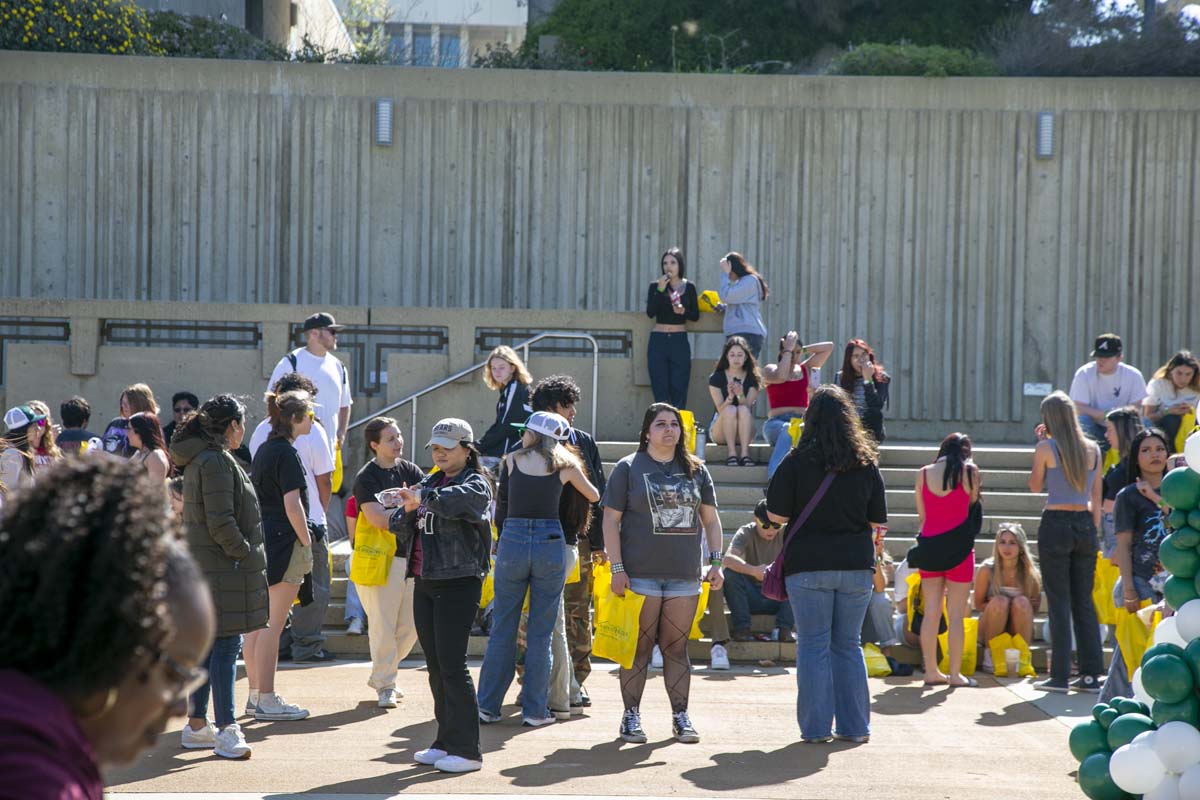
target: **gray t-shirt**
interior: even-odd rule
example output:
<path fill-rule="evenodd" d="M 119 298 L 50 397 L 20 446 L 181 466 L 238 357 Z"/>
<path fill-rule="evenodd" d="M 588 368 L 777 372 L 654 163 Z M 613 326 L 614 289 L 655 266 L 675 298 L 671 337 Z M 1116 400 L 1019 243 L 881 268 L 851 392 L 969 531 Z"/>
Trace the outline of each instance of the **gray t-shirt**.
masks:
<path fill-rule="evenodd" d="M 700 505 L 717 506 L 713 483 L 706 468 L 701 464 L 690 479 L 678 460 L 664 466 L 644 452 L 638 452 L 620 460 L 610 475 L 602 501 L 604 507 L 622 512 L 620 535 L 622 561 L 628 574 L 636 578 L 673 579 L 698 579 L 703 546 L 703 529 L 700 519 Z"/>
<path fill-rule="evenodd" d="M 769 542 L 758 535 L 756 524 L 752 522 L 741 526 L 734 536 L 726 553 L 740 556 L 749 566 L 761 566 L 773 563 L 782 548 L 786 532 L 782 530 Z"/>

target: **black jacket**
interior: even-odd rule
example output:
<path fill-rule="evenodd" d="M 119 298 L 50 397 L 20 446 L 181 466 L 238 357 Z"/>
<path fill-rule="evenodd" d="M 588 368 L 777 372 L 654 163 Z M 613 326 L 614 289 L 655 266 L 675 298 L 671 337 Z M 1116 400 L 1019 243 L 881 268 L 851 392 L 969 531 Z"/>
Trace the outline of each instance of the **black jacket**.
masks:
<path fill-rule="evenodd" d="M 421 536 L 422 557 L 420 578 L 424 580 L 442 580 L 474 576 L 483 579 L 490 567 L 491 541 L 490 509 L 493 495 L 491 484 L 484 475 L 468 467 L 444 486 L 432 489 L 430 484 L 440 481 L 444 477 L 440 472 L 427 476 L 419 485 L 426 514 L 422 531 L 417 513 L 397 509 L 390 517 L 389 529 L 397 535 L 398 540 L 408 536 Z"/>
<path fill-rule="evenodd" d="M 886 432 L 884 424 L 883 409 L 890 404 L 890 380 L 884 381 L 864 382 L 864 396 L 866 408 L 861 416 L 864 426 L 873 436 L 877 443 L 882 443 L 886 437 Z M 835 374 L 835 383 L 841 386 L 841 370 Z"/>
<path fill-rule="evenodd" d="M 499 458 L 518 447 L 521 435 L 517 428 L 512 427 L 512 423 L 524 423 L 533 412 L 529 402 L 529 387 L 514 378 L 500 392 L 496 407 L 495 421 L 488 429 L 478 443 L 478 447 L 483 455 Z"/>

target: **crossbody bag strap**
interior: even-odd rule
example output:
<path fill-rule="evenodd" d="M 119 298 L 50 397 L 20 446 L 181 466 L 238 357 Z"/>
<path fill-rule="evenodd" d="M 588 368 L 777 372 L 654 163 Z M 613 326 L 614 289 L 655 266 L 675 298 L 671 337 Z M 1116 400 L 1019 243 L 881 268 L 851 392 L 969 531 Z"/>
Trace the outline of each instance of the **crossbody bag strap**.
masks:
<path fill-rule="evenodd" d="M 835 471 L 827 471 L 820 485 L 790 528 L 783 543 L 782 552 L 786 552 L 791 541 L 799 529 L 807 520 L 829 488 L 835 476 Z"/>

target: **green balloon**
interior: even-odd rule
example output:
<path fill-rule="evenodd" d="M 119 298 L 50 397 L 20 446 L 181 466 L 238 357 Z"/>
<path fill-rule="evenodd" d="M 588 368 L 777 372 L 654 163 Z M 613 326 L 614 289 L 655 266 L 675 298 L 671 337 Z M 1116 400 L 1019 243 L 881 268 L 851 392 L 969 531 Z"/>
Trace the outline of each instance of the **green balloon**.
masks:
<path fill-rule="evenodd" d="M 1143 704 L 1131 698 L 1115 698 L 1112 702 L 1112 706 L 1117 709 L 1121 715 L 1138 713 L 1142 714 L 1146 714 L 1149 710 L 1144 708 Z"/>
<path fill-rule="evenodd" d="M 1107 730 L 1107 740 L 1110 750 L 1114 751 L 1133 740 L 1138 735 L 1146 731 L 1155 730 L 1156 726 L 1152 718 L 1141 714 L 1126 714 L 1120 716 L 1110 724 Z"/>
<path fill-rule="evenodd" d="M 1188 525 L 1188 512 L 1176 509 L 1167 516 L 1167 525 L 1173 530 L 1177 531 Z"/>
<path fill-rule="evenodd" d="M 1200 530 L 1200 508 L 1197 508 L 1187 513 L 1187 526 L 1193 529 Z M 1172 511 L 1172 515 L 1177 512 Z"/>
<path fill-rule="evenodd" d="M 1160 494 L 1165 503 L 1174 509 L 1189 511 L 1195 509 L 1200 501 L 1200 474 L 1186 466 L 1171 470 L 1163 479 Z"/>
<path fill-rule="evenodd" d="M 1109 772 L 1109 764 L 1110 754 L 1098 752 L 1091 755 L 1082 761 L 1078 769 L 1077 778 L 1080 788 L 1090 800 L 1123 800 L 1127 797 L 1126 793 L 1113 782 Z"/>
<path fill-rule="evenodd" d="M 1194 546 L 1181 549 L 1175 540 L 1175 534 L 1168 536 L 1161 542 L 1159 552 L 1159 559 L 1164 567 L 1174 576 L 1192 579 L 1200 570 L 1200 554 Z"/>
<path fill-rule="evenodd" d="M 1120 712 L 1111 707 L 1101 712 L 1099 719 L 1099 724 L 1106 729 L 1108 729 L 1114 721 L 1120 717 Z"/>
<path fill-rule="evenodd" d="M 1151 716 L 1156 725 L 1160 727 L 1171 721 L 1182 721 L 1194 727 L 1200 727 L 1200 702 L 1194 693 L 1188 695 L 1183 701 L 1176 703 L 1164 703 L 1160 701 L 1155 701 Z"/>
<path fill-rule="evenodd" d="M 1186 648 L 1184 658 L 1188 664 L 1192 671 L 1193 679 L 1197 686 L 1200 686 L 1200 637 L 1190 642 Z"/>
<path fill-rule="evenodd" d="M 1194 690 L 1195 684 L 1191 669 L 1186 659 L 1170 654 L 1155 656 L 1144 663 L 1141 669 L 1142 684 L 1147 692 L 1155 700 L 1171 703 L 1178 703 Z"/>
<path fill-rule="evenodd" d="M 1107 732 L 1098 722 L 1093 720 L 1073 727 L 1069 736 L 1069 743 L 1070 751 L 1077 761 L 1081 762 L 1094 753 L 1108 753 Z"/>
<path fill-rule="evenodd" d="M 1186 525 L 1174 528 L 1173 538 L 1176 546 L 1181 548 L 1190 547 L 1194 548 L 1200 546 L 1200 530 Z M 1172 512 L 1172 516 L 1179 514 L 1183 512 Z"/>
<path fill-rule="evenodd" d="M 1164 596 L 1171 608 L 1177 611 L 1189 601 L 1200 597 L 1200 589 L 1197 585 L 1200 580 L 1200 573 L 1195 578 L 1172 575 L 1166 582 L 1164 586 Z M 1167 551 L 1166 546 L 1160 549 L 1160 554 Z"/>
<path fill-rule="evenodd" d="M 1093 719 L 1098 722 L 1100 721 L 1101 715 L 1104 711 L 1108 710 L 1112 707 L 1108 703 L 1100 702 L 1092 706 L 1091 712 Z"/>
<path fill-rule="evenodd" d="M 1155 656 L 1165 654 L 1174 655 L 1181 658 L 1185 658 L 1185 649 L 1175 644 L 1163 642 L 1150 647 L 1145 651 L 1139 665 L 1143 665 Z"/>

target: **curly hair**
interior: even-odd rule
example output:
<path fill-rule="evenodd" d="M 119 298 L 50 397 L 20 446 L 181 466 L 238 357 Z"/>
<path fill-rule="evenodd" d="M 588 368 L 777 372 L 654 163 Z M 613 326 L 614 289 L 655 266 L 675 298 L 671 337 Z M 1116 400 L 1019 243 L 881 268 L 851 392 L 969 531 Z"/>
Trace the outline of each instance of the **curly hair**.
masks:
<path fill-rule="evenodd" d="M 572 377 L 564 375 L 553 375 L 538 381 L 531 394 L 530 403 L 533 411 L 552 411 L 557 407 L 577 404 L 581 398 L 581 392 L 579 387 Z"/>
<path fill-rule="evenodd" d="M 856 409 L 848 394 L 837 385 L 823 385 L 814 392 L 805 414 L 803 432 L 795 448 L 795 452 L 809 454 L 828 471 L 843 472 L 878 463 L 878 448 L 872 437 L 866 433 Z"/>
<path fill-rule="evenodd" d="M 204 402 L 198 410 L 189 414 L 177 428 L 173 436 L 172 442 L 193 437 L 203 437 L 224 447 L 226 430 L 234 422 L 244 423 L 246 410 L 245 406 L 235 397 L 223 394 L 214 397 Z"/>
<path fill-rule="evenodd" d="M 318 389 L 314 383 L 306 376 L 298 372 L 290 372 L 281 376 L 276 382 L 270 391 L 277 395 L 292 391 L 303 391 L 308 392 L 310 396 L 314 397 L 318 394 Z"/>
<path fill-rule="evenodd" d="M 60 461 L 4 508 L 0 521 L 0 608 L 0 638 L 14 645 L 0 649 L 0 669 L 14 669 L 39 681 L 72 702 L 120 684 L 132 667 L 147 656 L 161 652 L 174 633 L 166 605 L 172 551 L 183 552 L 178 527 L 165 511 L 165 493 L 139 468 L 122 459 L 104 457 Z"/>

